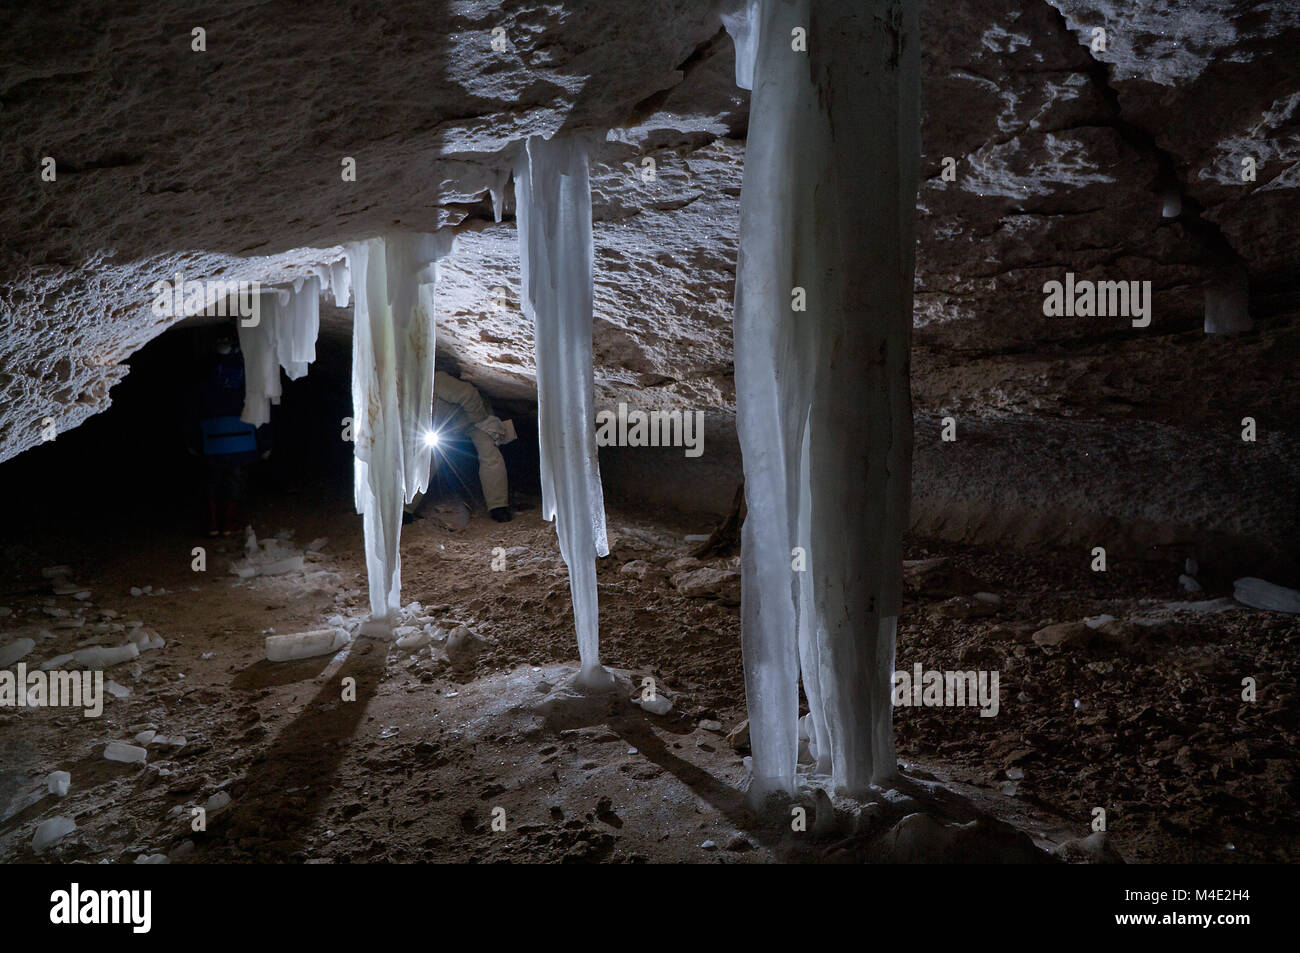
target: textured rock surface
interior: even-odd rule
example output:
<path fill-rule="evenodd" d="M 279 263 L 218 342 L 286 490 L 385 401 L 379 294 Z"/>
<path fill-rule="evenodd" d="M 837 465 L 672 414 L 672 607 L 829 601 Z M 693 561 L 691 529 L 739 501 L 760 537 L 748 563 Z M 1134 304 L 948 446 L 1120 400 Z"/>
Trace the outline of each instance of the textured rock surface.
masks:
<path fill-rule="evenodd" d="M 518 308 L 518 251 L 508 187 L 501 177 L 522 137 L 567 128 L 605 138 L 593 161 L 596 400 L 733 412 L 730 312 L 749 95 L 734 87 L 734 53 L 711 0 L 410 3 L 262 3 L 196 14 L 177 4 L 34 7 L 12 16 L 0 42 L 6 69 L 0 84 L 0 388 L 0 461 L 39 443 L 48 419 L 60 433 L 105 408 L 131 354 L 175 322 L 151 314 L 149 286 L 170 275 L 286 282 L 340 256 L 339 244 L 396 229 L 459 228 L 460 248 L 442 269 L 439 341 L 493 397 L 533 397 L 531 334 Z M 1296 386 L 1282 375 L 1300 290 L 1300 251 L 1292 236 L 1300 205 L 1300 14 L 1293 4 L 1200 0 L 1152 5 L 1131 0 L 982 1 L 926 7 L 914 386 L 919 410 L 988 418 L 1016 415 L 1024 429 L 1056 416 L 1139 419 L 1198 433 L 1189 411 L 1217 393 L 1215 430 L 1269 402 L 1271 429 L 1296 433 Z M 1044 318 L 1042 283 L 1072 270 L 1081 278 L 1151 280 L 1154 297 L 1152 327 L 1137 331 L 1126 318 Z M 1268 321 L 1260 336 L 1205 348 L 1187 336 L 1200 329 L 1203 282 L 1239 256 L 1250 270 L 1253 314 Z M 350 313 L 323 306 L 322 334 L 347 335 Z M 1180 192 L 1183 214 L 1161 218 L 1161 195 Z M 504 222 L 493 222 L 490 186 L 506 193 Z M 207 29 L 207 52 L 190 51 L 190 30 Z M 357 159 L 357 182 L 341 181 L 342 157 Z M 1256 181 L 1240 181 L 1243 156 L 1257 161 Z M 40 180 L 44 156 L 57 160 L 56 182 Z M 1095 26 L 1108 32 L 1105 52 L 1089 49 Z M 943 180 L 944 157 L 956 159 L 956 180 Z M 505 28 L 506 50 L 492 50 L 495 27 Z M 1254 366 L 1255 392 L 1237 369 Z M 1088 439 L 1113 444 L 1101 426 Z"/>

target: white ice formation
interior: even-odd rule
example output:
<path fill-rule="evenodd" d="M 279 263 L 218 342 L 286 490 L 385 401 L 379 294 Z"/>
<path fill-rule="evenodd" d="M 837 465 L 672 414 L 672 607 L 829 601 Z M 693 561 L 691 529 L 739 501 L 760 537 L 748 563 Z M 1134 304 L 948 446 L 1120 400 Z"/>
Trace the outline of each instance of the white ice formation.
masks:
<path fill-rule="evenodd" d="M 551 139 L 531 137 L 515 170 L 516 215 L 520 246 L 523 309 L 534 326 L 543 517 L 556 523 L 561 552 L 568 568 L 581 668 L 574 683 L 588 691 L 612 687 L 613 676 L 600 665 L 595 558 L 609 554 L 594 429 L 592 328 L 593 324 L 592 243 L 588 143 L 579 137 L 558 135 Z"/>
<path fill-rule="evenodd" d="M 798 681 L 801 668 L 810 706 L 809 749 L 838 790 L 857 795 L 895 772 L 890 693 L 900 592 L 902 522 L 908 513 L 912 427 L 908 373 L 914 257 L 912 224 L 919 152 L 919 6 L 915 0 L 846 4 L 838 0 L 760 0 L 725 23 L 740 45 L 737 65 L 753 59 L 753 90 L 742 196 L 734 331 L 738 428 L 744 461 L 748 510 L 742 534 L 742 635 L 753 762 L 751 800 L 759 803 L 770 792 L 794 793 L 798 750 Z M 800 28 L 806 33 L 806 52 L 791 41 Z"/>
<path fill-rule="evenodd" d="M 434 352 L 434 293 L 438 260 L 450 254 L 455 240 L 449 231 L 432 234 L 397 234 L 353 244 L 346 248 L 354 302 L 353 372 L 352 379 L 356 509 L 362 514 L 372 619 L 367 634 L 381 634 L 376 627 L 391 627 L 400 609 L 400 571 L 399 542 L 403 504 L 427 488 L 431 449 L 423 438 L 431 426 Z"/>

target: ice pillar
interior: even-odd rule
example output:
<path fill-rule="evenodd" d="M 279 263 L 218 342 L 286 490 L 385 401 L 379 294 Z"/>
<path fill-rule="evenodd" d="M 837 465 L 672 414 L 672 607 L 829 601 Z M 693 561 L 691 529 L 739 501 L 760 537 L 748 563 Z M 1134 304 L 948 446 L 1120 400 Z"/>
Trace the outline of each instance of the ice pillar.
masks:
<path fill-rule="evenodd" d="M 794 789 L 797 748 L 798 674 L 802 660 L 820 755 L 838 789 L 854 794 L 895 772 L 890 699 L 896 619 L 900 608 L 900 536 L 908 512 L 912 434 L 909 363 L 919 127 L 919 0 L 761 0 L 757 7 L 752 101 L 742 197 L 734 331 L 738 428 L 744 459 L 748 513 L 742 535 L 742 632 L 753 763 L 752 798 Z"/>
<path fill-rule="evenodd" d="M 355 500 L 357 511 L 362 514 L 372 620 L 367 632 L 382 635 L 400 607 L 400 567 L 399 544 L 403 503 L 426 489 L 430 454 L 423 437 L 431 425 L 434 340 L 433 294 L 437 260 L 450 253 L 453 242 L 449 232 L 432 235 L 398 235 L 352 244 L 347 249 L 354 303 L 353 374 Z"/>
<path fill-rule="evenodd" d="M 613 678 L 600 664 L 595 558 L 609 554 L 594 431 L 592 327 L 593 317 L 591 204 L 586 143 L 577 137 L 552 138 L 530 137 L 515 171 L 516 216 L 520 243 L 523 310 L 534 326 L 537 379 L 543 518 L 556 521 L 561 552 L 568 568 L 581 667 L 577 684 L 590 689 L 609 687 Z"/>

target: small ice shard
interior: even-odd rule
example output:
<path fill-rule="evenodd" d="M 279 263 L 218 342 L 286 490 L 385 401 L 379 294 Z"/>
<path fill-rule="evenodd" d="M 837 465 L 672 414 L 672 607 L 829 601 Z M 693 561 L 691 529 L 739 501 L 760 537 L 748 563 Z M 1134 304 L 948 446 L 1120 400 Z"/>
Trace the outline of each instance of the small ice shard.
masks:
<path fill-rule="evenodd" d="M 69 615 L 68 610 L 59 607 L 51 606 L 45 606 L 42 611 L 47 615 L 57 618 L 65 617 Z"/>
<path fill-rule="evenodd" d="M 139 657 L 139 649 L 136 644 L 129 642 L 125 645 L 112 647 L 94 646 L 80 650 L 74 653 L 74 660 L 79 664 L 94 669 L 110 667 Z"/>
<path fill-rule="evenodd" d="M 1198 581 L 1190 575 L 1186 574 L 1179 575 L 1179 582 L 1185 592 L 1192 593 L 1201 592 L 1202 588 Z"/>
<path fill-rule="evenodd" d="M 1242 604 L 1259 609 L 1293 614 L 1300 613 L 1300 592 L 1253 577 L 1245 577 L 1236 580 L 1234 584 L 1234 598 Z"/>
<path fill-rule="evenodd" d="M 164 639 L 154 630 L 142 627 L 135 629 L 128 637 L 129 642 L 136 645 L 140 652 L 162 648 L 166 644 Z"/>
<path fill-rule="evenodd" d="M 1013 781 L 1023 780 L 1025 775 L 1023 769 L 1017 767 L 1013 767 L 1006 770 L 1006 774 L 1007 778 Z"/>
<path fill-rule="evenodd" d="M 305 551 L 309 553 L 315 553 L 321 551 L 328 543 L 328 537 L 318 537 L 320 538 L 313 539 L 306 547 Z"/>
<path fill-rule="evenodd" d="M 1091 629 L 1098 629 L 1108 622 L 1115 621 L 1115 617 L 1108 614 L 1102 614 L 1092 617 L 1086 617 L 1083 621 L 1086 626 Z"/>
<path fill-rule="evenodd" d="M 45 821 L 37 826 L 32 842 L 33 852 L 40 853 L 57 841 L 76 829 L 75 821 L 68 817 L 58 816 Z"/>
<path fill-rule="evenodd" d="M 398 636 L 396 643 L 397 647 L 404 650 L 417 649 L 422 647 L 430 642 L 431 638 L 428 631 L 411 627 L 404 627 L 405 633 Z"/>
<path fill-rule="evenodd" d="M 231 797 L 227 791 L 219 791 L 208 798 L 205 804 L 205 812 L 210 815 L 216 813 L 227 807 L 231 802 Z"/>
<path fill-rule="evenodd" d="M 105 684 L 105 690 L 114 697 L 119 699 L 129 697 L 131 693 L 130 689 L 110 679 Z"/>
<path fill-rule="evenodd" d="M 50 773 L 47 779 L 47 790 L 52 794 L 58 797 L 63 797 L 67 795 L 70 785 L 70 773 L 66 771 L 61 771 L 57 770 Z"/>
<path fill-rule="evenodd" d="M 147 759 L 147 753 L 146 748 L 119 741 L 114 741 L 107 744 L 104 751 L 104 756 L 107 760 L 126 763 L 145 763 Z"/>
<path fill-rule="evenodd" d="M 187 739 L 184 735 L 171 736 L 156 734 L 152 740 L 153 744 L 161 747 L 178 748 L 184 747 L 187 743 Z"/>
<path fill-rule="evenodd" d="M 1195 577 L 1197 575 L 1199 567 L 1197 560 L 1189 556 L 1185 561 L 1184 568 L 1184 572 L 1188 575 Z"/>
<path fill-rule="evenodd" d="M 136 597 L 142 596 L 144 592 L 142 588 L 132 586 L 129 591 L 131 596 Z"/>
<path fill-rule="evenodd" d="M 56 595 L 70 595 L 84 590 L 84 588 L 74 583 L 62 582 L 52 586 L 52 592 Z"/>
<path fill-rule="evenodd" d="M 346 631 L 338 628 L 329 628 L 292 634 L 268 636 L 265 641 L 266 656 L 269 661 L 276 662 L 310 658 L 335 653 L 348 644 L 350 640 Z"/>
<path fill-rule="evenodd" d="M 634 700 L 636 704 L 649 713 L 662 716 L 668 713 L 673 708 L 673 702 L 665 695 L 661 693 L 655 693 L 653 697 L 647 698 L 638 695 Z"/>
<path fill-rule="evenodd" d="M 135 737 L 135 741 L 141 745 L 147 745 L 154 739 L 157 734 L 156 730 L 150 729 L 139 732 Z"/>
<path fill-rule="evenodd" d="M 363 621 L 357 628 L 358 635 L 389 641 L 393 640 L 393 630 L 391 624 L 384 619 L 372 618 Z"/>
<path fill-rule="evenodd" d="M 35 648 L 35 642 L 32 638 L 22 637 L 0 647 L 0 668 L 5 668 L 17 662 L 27 656 Z"/>
<path fill-rule="evenodd" d="M 140 865 L 153 865 L 168 864 L 169 860 L 168 856 L 162 853 L 148 854 L 141 853 L 137 857 L 133 864 Z"/>

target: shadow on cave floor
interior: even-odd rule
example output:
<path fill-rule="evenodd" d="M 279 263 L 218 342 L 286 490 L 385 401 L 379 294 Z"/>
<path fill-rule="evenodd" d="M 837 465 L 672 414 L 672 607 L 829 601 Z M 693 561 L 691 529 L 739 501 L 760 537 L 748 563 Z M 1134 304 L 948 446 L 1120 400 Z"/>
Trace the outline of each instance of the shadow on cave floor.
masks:
<path fill-rule="evenodd" d="M 700 529 L 663 512 L 610 511 L 612 555 L 598 565 L 602 661 L 637 684 L 650 677 L 675 704 L 661 717 L 617 700 L 613 710 L 548 722 L 537 706 L 568 670 L 575 651 L 568 585 L 554 533 L 535 507 L 502 526 L 477 513 L 459 530 L 425 518 L 403 530 L 403 597 L 417 626 L 470 627 L 477 637 L 450 655 L 443 640 L 412 649 L 358 639 L 339 657 L 275 664 L 264 661 L 264 636 L 357 622 L 367 613 L 359 521 L 345 503 L 299 494 L 250 511 L 256 534 L 299 551 L 309 539 L 329 538 L 297 571 L 240 581 L 227 569 L 244 555 L 240 539 L 211 542 L 206 573 L 191 571 L 187 531 L 126 524 L 110 538 L 54 519 L 0 580 L 6 637 L 33 637 L 32 665 L 90 642 L 120 643 L 131 621 L 158 632 L 167 643 L 105 673 L 131 694 L 107 699 L 102 719 L 59 708 L 0 712 L 0 860 L 30 859 L 34 825 L 57 815 L 73 817 L 78 827 L 38 859 L 131 862 L 141 853 L 224 861 L 713 862 L 1021 859 L 1027 840 L 975 815 L 992 813 L 1040 844 L 1089 835 L 1096 808 L 1105 809 L 1111 843 L 1128 860 L 1260 861 L 1296 859 L 1294 652 L 1300 629 L 1290 617 L 1233 608 L 1210 612 L 1178 609 L 1177 567 L 1156 559 L 1115 564 L 1105 576 L 1078 570 L 1074 553 L 1002 550 L 909 540 L 908 598 L 900 623 L 898 666 L 1000 671 L 1001 711 L 986 720 L 971 708 L 898 708 L 894 724 L 905 778 L 861 818 L 852 805 L 806 796 L 807 832 L 791 831 L 789 806 L 758 819 L 744 810 L 744 693 L 734 589 L 686 597 L 670 581 L 691 562 L 685 535 Z M 179 749 L 150 744 L 144 767 L 104 761 L 103 745 L 151 730 L 187 739 Z M 68 562 L 89 599 L 53 595 L 38 570 L 45 560 Z M 1068 628 L 1059 644 L 1032 637 L 1048 623 L 1073 623 L 1103 611 L 1119 622 L 1104 629 Z M 200 833 L 190 830 L 190 811 L 222 791 L 233 799 Z M 70 794 L 59 800 L 45 791 L 45 777 L 56 768 L 72 773 Z M 1257 703 L 1240 701 L 1244 673 L 1260 685 Z M 1001 594 L 996 607 L 968 597 L 977 591 Z M 341 699 L 348 678 L 355 678 L 356 702 Z M 731 571 L 735 560 L 714 558 L 703 564 Z"/>

